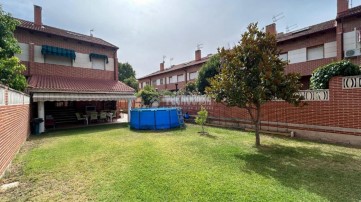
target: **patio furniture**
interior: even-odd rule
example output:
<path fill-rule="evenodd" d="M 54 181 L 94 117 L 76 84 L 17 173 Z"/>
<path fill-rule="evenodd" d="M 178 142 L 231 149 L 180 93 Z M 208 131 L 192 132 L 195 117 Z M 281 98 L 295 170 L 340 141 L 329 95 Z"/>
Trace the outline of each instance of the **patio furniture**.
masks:
<path fill-rule="evenodd" d="M 99 120 L 107 121 L 105 120 L 107 120 L 107 113 L 105 112 L 100 112 L 99 116 Z"/>
<path fill-rule="evenodd" d="M 98 113 L 96 112 L 91 112 L 90 115 L 90 122 L 94 121 L 98 121 Z"/>
<path fill-rule="evenodd" d="M 83 121 L 84 123 L 84 124 L 88 125 L 88 120 L 87 116 L 81 116 L 80 113 L 75 113 L 76 117 L 78 121 Z"/>
<path fill-rule="evenodd" d="M 110 118 L 114 119 L 112 118 L 117 118 L 116 110 L 111 110 L 110 113 L 112 113 L 112 117 Z"/>

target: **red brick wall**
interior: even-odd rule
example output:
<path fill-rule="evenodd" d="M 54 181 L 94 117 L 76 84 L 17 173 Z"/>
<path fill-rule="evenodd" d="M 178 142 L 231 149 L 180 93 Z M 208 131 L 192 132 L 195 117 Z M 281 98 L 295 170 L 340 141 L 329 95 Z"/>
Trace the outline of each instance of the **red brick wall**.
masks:
<path fill-rule="evenodd" d="M 273 101 L 262 106 L 262 130 L 287 132 L 294 131 L 300 136 L 305 138 L 318 139 L 328 141 L 361 145 L 361 110 L 357 110 L 361 108 L 361 88 L 357 89 L 342 89 L 342 77 L 336 77 L 331 80 L 329 92 L 330 97 L 329 101 L 309 101 L 306 106 L 300 107 L 295 107 L 283 101 Z M 230 108 L 218 103 L 213 102 L 209 105 L 205 105 L 209 112 L 210 117 L 209 121 L 215 124 L 222 125 L 228 125 L 238 127 L 251 127 L 250 116 L 246 110 L 234 107 Z M 192 115 L 196 115 L 196 112 L 200 110 L 200 105 L 180 105 L 184 111 L 188 111 Z M 167 105 L 165 102 L 161 105 Z"/>
<path fill-rule="evenodd" d="M 78 68 L 60 65 L 50 64 L 38 63 L 34 63 L 33 67 L 29 69 L 30 75 L 48 75 L 63 76 L 67 77 L 84 78 L 100 79 L 109 80 L 114 80 L 114 72 L 110 71 L 98 70 L 94 69 Z"/>
<path fill-rule="evenodd" d="M 22 145 L 26 140 L 30 133 L 30 129 L 29 118 L 30 113 L 29 104 L 23 104 L 19 105 L 0 105 L 0 166 L 0 178 L 7 167 L 11 162 Z"/>

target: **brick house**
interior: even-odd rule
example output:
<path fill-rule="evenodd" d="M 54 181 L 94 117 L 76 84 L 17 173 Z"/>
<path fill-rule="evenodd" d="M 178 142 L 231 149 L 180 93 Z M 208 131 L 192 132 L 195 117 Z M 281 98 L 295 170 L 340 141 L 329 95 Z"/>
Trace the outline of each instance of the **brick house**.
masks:
<path fill-rule="evenodd" d="M 345 58 L 356 64 L 361 65 L 361 6 L 349 8 L 348 0 L 337 0 L 337 13 L 336 18 L 331 20 L 290 32 L 286 33 L 277 33 L 275 23 L 266 26 L 266 32 L 276 34 L 277 42 L 281 53 L 280 57 L 290 62 L 285 69 L 286 73 L 295 72 L 300 73 L 301 77 L 302 89 L 309 89 L 311 74 L 317 67 L 331 63 L 331 62 L 341 60 Z M 208 57 L 204 58 L 197 63 L 197 55 L 196 60 L 189 63 L 180 64 L 164 70 L 164 64 L 161 63 L 160 70 L 144 77 L 139 78 L 139 87 L 141 88 L 148 84 L 152 85 L 159 89 L 175 90 L 175 83 L 178 83 L 178 89 L 182 88 L 187 81 L 193 80 L 197 77 L 197 73 L 192 73 L 192 71 L 197 72 L 203 63 L 207 61 Z M 195 75 L 189 78 L 189 74 Z M 184 74 L 188 77 L 183 78 Z M 180 79 L 177 78 L 180 74 Z"/>
<path fill-rule="evenodd" d="M 176 65 L 174 65 L 169 68 L 165 69 L 164 66 L 164 62 L 160 64 L 160 70 L 140 78 L 138 78 L 139 88 L 141 89 L 148 85 L 153 85 L 156 89 L 160 90 L 164 90 L 175 91 L 176 89 L 180 89 L 184 87 L 187 82 L 194 81 L 198 76 L 198 71 L 206 61 L 207 62 L 211 55 L 204 57 L 201 56 L 201 50 L 195 50 L 195 60 Z"/>
<path fill-rule="evenodd" d="M 280 58 L 290 61 L 285 70 L 287 72 L 296 72 L 302 75 L 301 81 L 303 84 L 303 89 L 309 89 L 309 83 L 313 70 L 320 66 L 336 61 L 341 60 L 345 58 L 356 64 L 361 65 L 361 54 L 360 50 L 361 46 L 361 19 L 361 6 L 349 8 L 348 0 L 337 0 L 337 14 L 335 19 L 287 33 L 276 33 L 276 24 L 273 24 L 266 26 L 266 32 L 277 34 L 277 40 L 281 53 Z"/>
<path fill-rule="evenodd" d="M 118 80 L 118 64 L 117 53 L 118 47 L 99 38 L 85 35 L 65 30 L 43 25 L 42 20 L 42 8 L 38 6 L 34 6 L 34 22 L 18 19 L 21 23 L 16 29 L 14 34 L 20 45 L 22 52 L 18 56 L 27 69 L 24 73 L 28 81 L 28 92 L 31 96 L 31 113 L 33 117 L 54 119 L 56 123 L 66 123 L 77 122 L 75 112 L 84 113 L 89 110 L 95 111 L 110 110 L 118 114 L 116 101 L 124 99 L 129 101 L 134 99 L 134 90 Z M 45 130 L 43 122 L 40 127 L 41 133 Z"/>

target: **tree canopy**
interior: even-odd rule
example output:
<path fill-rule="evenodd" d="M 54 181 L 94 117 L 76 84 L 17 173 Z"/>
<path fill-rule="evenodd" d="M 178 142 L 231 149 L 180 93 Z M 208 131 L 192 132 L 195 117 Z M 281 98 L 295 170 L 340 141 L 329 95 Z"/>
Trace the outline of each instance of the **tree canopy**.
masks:
<path fill-rule="evenodd" d="M 11 15 L 3 11 L 0 4 L 0 82 L 16 90 L 22 91 L 26 88 L 27 84 L 26 80 L 22 73 L 26 70 L 25 66 L 21 64 L 18 58 L 13 55 L 21 52 L 20 48 L 17 41 L 14 36 L 14 32 L 17 26 L 20 22 L 11 17 Z"/>
<path fill-rule="evenodd" d="M 126 78 L 127 79 L 133 77 L 135 78 L 136 76 L 135 70 L 132 67 L 128 62 L 124 63 L 119 63 L 118 68 L 118 77 L 120 81 L 124 82 Z"/>
<path fill-rule="evenodd" d="M 255 128 L 256 142 L 257 147 L 261 144 L 259 132 L 261 112 L 261 106 L 268 101 L 275 99 L 282 99 L 288 102 L 296 105 L 300 103 L 301 96 L 296 93 L 302 85 L 299 82 L 299 76 L 296 74 L 285 74 L 284 70 L 286 63 L 282 61 L 279 57 L 280 52 L 277 47 L 277 42 L 275 36 L 264 32 L 257 27 L 257 23 L 251 23 L 239 42 L 233 49 L 228 50 L 223 48 L 219 50 L 221 65 L 221 69 L 220 73 L 210 80 L 211 86 L 206 89 L 207 93 L 218 102 L 222 102 L 229 106 L 243 108 L 247 109 Z"/>
<path fill-rule="evenodd" d="M 214 77 L 215 75 L 219 73 L 220 69 L 220 57 L 217 53 L 216 55 L 211 56 L 211 58 L 203 65 L 199 71 L 198 77 L 196 82 L 196 86 L 199 92 L 199 93 L 204 94 L 205 92 L 206 87 L 210 86 L 209 79 Z"/>
<path fill-rule="evenodd" d="M 134 91 L 138 91 L 138 82 L 136 78 L 134 77 L 130 77 L 124 80 L 124 82 L 125 84 L 133 88 L 134 89 L 136 90 Z"/>

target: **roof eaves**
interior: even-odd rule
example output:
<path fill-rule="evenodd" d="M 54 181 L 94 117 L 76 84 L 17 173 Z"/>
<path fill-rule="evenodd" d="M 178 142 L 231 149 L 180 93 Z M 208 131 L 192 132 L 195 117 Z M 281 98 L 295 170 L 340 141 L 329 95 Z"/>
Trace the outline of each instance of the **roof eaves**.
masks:
<path fill-rule="evenodd" d="M 21 24 L 16 27 L 29 30 L 48 34 L 52 34 L 54 35 L 77 40 L 97 45 L 100 45 L 115 49 L 119 49 L 120 48 L 100 38 L 94 37 L 91 38 L 93 39 L 101 41 L 103 42 L 101 43 L 93 41 L 89 38 L 91 36 L 89 36 L 71 31 L 58 28 L 46 25 L 43 25 L 42 28 L 35 28 L 33 22 L 27 21 L 22 19 L 14 18 L 19 21 L 20 21 Z M 47 29 L 53 30 L 55 32 L 48 31 Z M 78 37 L 71 36 L 72 34 L 77 36 Z M 28 24 L 32 26 L 28 26 L 25 24 Z"/>

